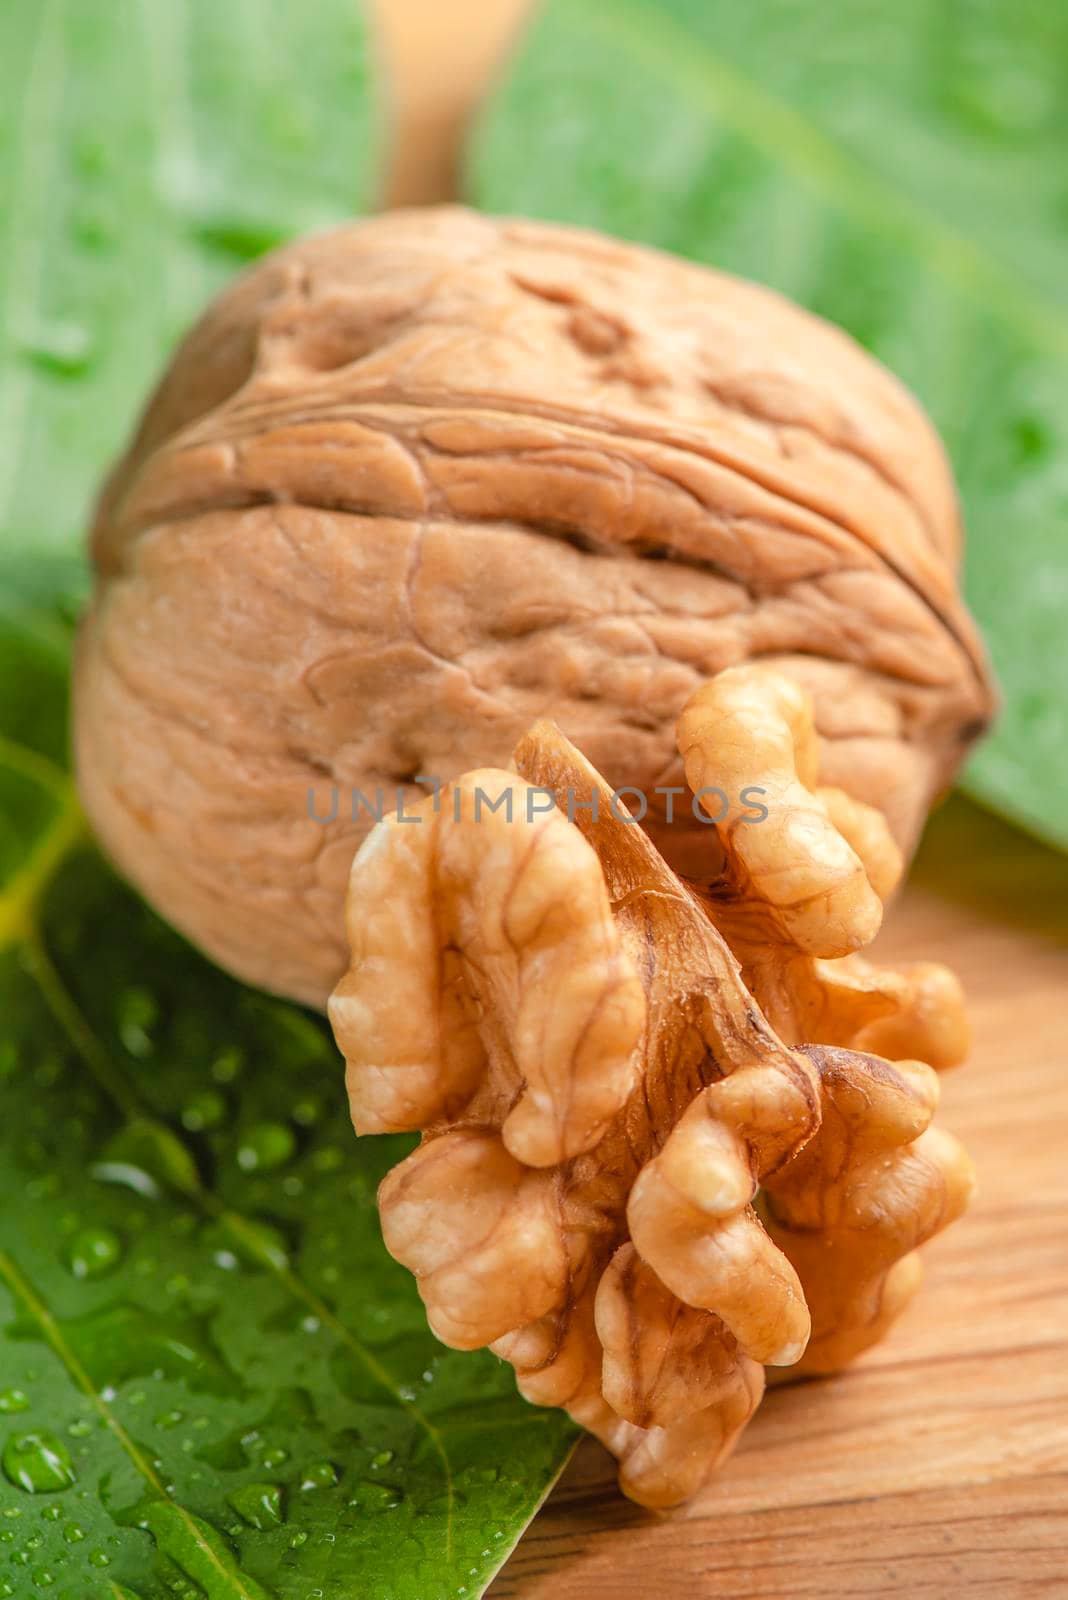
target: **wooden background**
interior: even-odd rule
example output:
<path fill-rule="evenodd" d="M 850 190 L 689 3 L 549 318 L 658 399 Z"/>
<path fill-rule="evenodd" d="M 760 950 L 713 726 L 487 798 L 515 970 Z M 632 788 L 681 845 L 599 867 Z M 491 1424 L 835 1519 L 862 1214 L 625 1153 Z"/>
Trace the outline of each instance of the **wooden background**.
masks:
<path fill-rule="evenodd" d="M 902 902 L 893 911 L 878 947 L 883 954 L 947 960 L 966 983 L 976 1039 L 972 1060 L 944 1081 L 942 1121 L 965 1141 L 980 1170 L 980 1193 L 967 1218 L 927 1249 L 928 1283 L 887 1342 L 842 1376 L 771 1393 L 716 1484 L 697 1505 L 666 1519 L 645 1514 L 617 1494 L 611 1460 L 591 1439 L 583 1442 L 565 1476 L 489 1592 L 494 1600 L 695 1600 L 718 1596 L 821 1600 L 828 1596 L 1068 1600 L 1068 862 L 958 798 L 934 817 Z M 376 0 L 380 55 L 391 86 L 391 168 L 385 199 L 394 205 L 451 197 L 461 132 L 529 9 L 529 0 Z"/>

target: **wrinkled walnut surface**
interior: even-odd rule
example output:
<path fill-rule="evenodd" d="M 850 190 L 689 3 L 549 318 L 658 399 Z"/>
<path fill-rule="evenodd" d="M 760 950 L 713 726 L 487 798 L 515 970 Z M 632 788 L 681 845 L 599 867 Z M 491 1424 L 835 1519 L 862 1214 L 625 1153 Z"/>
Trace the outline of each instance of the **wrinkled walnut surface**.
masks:
<path fill-rule="evenodd" d="M 618 1455 L 623 1490 L 647 1506 L 671 1506 L 699 1490 L 761 1401 L 765 1364 L 804 1372 L 833 1370 L 879 1338 L 918 1285 L 917 1246 L 961 1212 L 973 1185 L 969 1160 L 951 1137 L 931 1127 L 939 1080 L 918 1057 L 936 1045 L 949 1065 L 966 1042 L 957 990 L 942 969 L 923 969 L 938 1015 L 916 1002 L 924 982 L 857 964 L 856 948 L 873 936 L 899 858 L 881 814 L 813 787 L 811 703 L 790 679 L 758 667 L 733 669 L 692 696 L 679 721 L 679 742 L 693 786 L 712 768 L 762 783 L 770 799 L 766 821 L 720 828 L 721 865 L 693 886 L 677 878 L 591 766 L 552 724 L 538 724 L 515 750 L 515 772 L 483 768 L 419 805 L 412 824 L 384 821 L 353 861 L 347 904 L 351 965 L 329 1001 L 357 1130 L 423 1129 L 423 1143 L 383 1181 L 378 1198 L 387 1248 L 415 1273 L 433 1330 L 461 1349 L 488 1345 L 515 1365 L 522 1392 L 536 1402 L 564 1406 Z M 745 975 L 761 933 L 786 974 L 777 988 L 762 968 L 755 975 L 783 1022 L 775 1032 Z M 856 1048 L 875 1028 L 896 1062 Z M 741 966 L 718 924 L 741 931 Z M 537 812 L 531 798 L 549 793 L 557 807 Z"/>
<path fill-rule="evenodd" d="M 350 790 L 420 793 L 417 774 L 448 778 L 495 760 L 538 716 L 551 715 L 612 784 L 679 785 L 684 779 L 671 728 L 682 704 L 702 679 L 750 658 L 774 662 L 815 694 L 820 782 L 879 807 L 906 854 L 930 805 L 989 716 L 992 696 L 983 653 L 956 591 L 959 521 L 941 446 L 909 395 L 843 335 L 761 288 L 591 233 L 444 209 L 381 216 L 275 252 L 221 295 L 178 352 L 101 500 L 93 537 L 97 592 L 80 640 L 75 706 L 76 763 L 85 806 L 107 850 L 154 904 L 220 962 L 248 980 L 320 1005 L 344 966 L 341 907 L 351 857 L 371 818 L 348 816 Z M 648 831 L 679 871 L 702 871 L 709 839 L 692 820 L 666 827 L 663 801 L 652 795 Z M 322 827 L 307 816 L 309 786 L 326 812 L 334 782 L 341 793 L 338 820 Z"/>

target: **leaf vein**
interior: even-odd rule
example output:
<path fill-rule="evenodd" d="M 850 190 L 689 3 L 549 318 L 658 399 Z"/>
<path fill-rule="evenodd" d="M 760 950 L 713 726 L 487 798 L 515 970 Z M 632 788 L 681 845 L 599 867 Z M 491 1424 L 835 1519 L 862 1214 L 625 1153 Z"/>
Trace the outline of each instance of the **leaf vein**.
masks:
<path fill-rule="evenodd" d="M 365 1367 L 428 1438 L 440 1464 L 447 1503 L 446 1524 L 446 1555 L 452 1555 L 455 1490 L 451 1465 L 443 1437 L 432 1421 L 400 1392 L 389 1373 L 368 1348 L 359 1341 L 330 1308 L 299 1275 L 260 1246 L 256 1232 L 244 1215 L 223 1204 L 198 1181 L 185 1195 L 207 1215 L 224 1226 L 268 1270 L 272 1272 L 290 1295 L 308 1308 L 329 1329 L 349 1353 Z M 99 1084 L 127 1120 L 156 1121 L 154 1115 L 114 1061 L 65 984 L 42 940 L 37 936 L 28 942 L 28 966 L 51 1013 Z"/>

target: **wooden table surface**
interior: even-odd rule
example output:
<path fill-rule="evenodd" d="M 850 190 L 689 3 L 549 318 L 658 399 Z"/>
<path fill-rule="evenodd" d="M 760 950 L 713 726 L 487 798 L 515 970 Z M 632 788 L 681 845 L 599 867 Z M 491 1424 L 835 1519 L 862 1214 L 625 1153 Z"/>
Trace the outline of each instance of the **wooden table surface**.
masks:
<path fill-rule="evenodd" d="M 644 1513 L 617 1494 L 611 1458 L 588 1439 L 490 1591 L 492 1600 L 694 1600 L 718 1596 L 821 1600 L 829 1596 L 1068 1600 L 1068 862 L 961 799 L 953 799 L 932 821 L 909 883 L 878 944 L 881 954 L 945 960 L 961 974 L 969 995 L 976 1044 L 969 1064 L 945 1078 L 941 1121 L 966 1142 L 980 1172 L 980 1193 L 966 1218 L 926 1250 L 926 1286 L 885 1343 L 843 1375 L 770 1393 L 720 1478 L 697 1505 L 665 1519 Z M 529 7 L 528 0 L 376 0 L 381 56 L 391 81 L 392 158 L 386 196 L 390 204 L 421 203 L 452 196 L 461 131 Z"/>

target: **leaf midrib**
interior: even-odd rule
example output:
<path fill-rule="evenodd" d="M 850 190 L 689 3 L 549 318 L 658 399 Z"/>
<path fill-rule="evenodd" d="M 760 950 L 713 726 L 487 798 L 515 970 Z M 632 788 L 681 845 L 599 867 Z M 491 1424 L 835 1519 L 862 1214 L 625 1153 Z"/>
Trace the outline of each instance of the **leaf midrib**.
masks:
<path fill-rule="evenodd" d="M 929 269 L 992 317 L 1068 359 L 1068 312 L 967 235 L 944 221 L 836 141 L 794 105 L 776 95 L 665 12 L 638 0 L 567 0 L 610 46 L 624 44 L 643 69 L 653 68 L 671 80 L 673 89 L 688 92 L 707 112 L 774 161 L 821 189 L 835 205 L 873 231 L 897 237 L 903 227 L 913 238 L 915 251 Z"/>
<path fill-rule="evenodd" d="M 35 920 L 35 909 L 47 885 L 64 859 L 85 834 L 85 825 L 73 786 L 67 774 L 47 757 L 0 735 L 0 767 L 34 783 L 51 795 L 56 804 L 56 814 L 18 870 L 0 891 L 0 951 L 31 936 Z"/>
<path fill-rule="evenodd" d="M 440 1460 L 448 1506 L 446 1525 L 446 1554 L 451 1557 L 455 1492 L 450 1462 L 441 1433 L 421 1410 L 402 1395 L 387 1370 L 289 1265 L 282 1265 L 267 1252 L 257 1248 L 255 1231 L 242 1213 L 220 1203 L 214 1194 L 199 1184 L 182 1193 L 254 1253 L 258 1261 L 277 1278 L 290 1295 L 312 1312 L 365 1368 L 426 1435 Z M 135 1114 L 148 1124 L 158 1121 L 117 1066 L 62 981 L 38 933 L 28 942 L 30 958 L 27 965 L 49 1010 L 98 1083 L 128 1121 Z"/>
<path fill-rule="evenodd" d="M 0 1250 L 0 1277 L 16 1301 L 22 1304 L 74 1384 L 86 1397 L 157 1499 L 173 1507 L 200 1553 L 209 1560 L 221 1579 L 229 1584 L 233 1600 L 260 1600 L 260 1595 L 246 1587 L 238 1570 L 228 1571 L 204 1536 L 194 1515 L 170 1497 L 159 1474 L 123 1426 L 103 1395 L 99 1392 L 64 1336 L 61 1327 L 38 1289 L 6 1251 Z"/>

